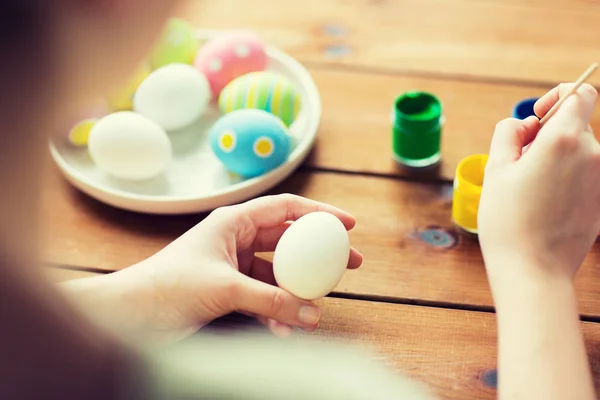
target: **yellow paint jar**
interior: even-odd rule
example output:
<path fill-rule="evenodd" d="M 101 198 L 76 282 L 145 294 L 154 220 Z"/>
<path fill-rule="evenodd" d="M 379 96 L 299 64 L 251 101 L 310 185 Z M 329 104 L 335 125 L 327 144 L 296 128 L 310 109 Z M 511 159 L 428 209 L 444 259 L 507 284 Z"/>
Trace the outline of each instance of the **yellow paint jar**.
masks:
<path fill-rule="evenodd" d="M 465 158 L 458 164 L 454 181 L 453 201 L 452 210 L 452 218 L 457 225 L 464 230 L 471 233 L 477 234 L 478 230 L 477 225 L 477 220 L 478 210 L 484 175 L 484 171 L 489 156 L 485 154 L 475 154 Z"/>

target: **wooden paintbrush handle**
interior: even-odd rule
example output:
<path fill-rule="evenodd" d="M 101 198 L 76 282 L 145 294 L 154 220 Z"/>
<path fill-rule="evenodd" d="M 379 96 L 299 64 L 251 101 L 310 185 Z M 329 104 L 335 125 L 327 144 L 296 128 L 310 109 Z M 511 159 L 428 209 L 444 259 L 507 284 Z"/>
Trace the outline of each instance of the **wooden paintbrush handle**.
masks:
<path fill-rule="evenodd" d="M 587 81 L 592 74 L 597 70 L 599 64 L 594 63 L 579 77 L 575 83 L 570 91 L 564 96 L 557 101 L 554 105 L 545 115 L 540 121 L 540 127 L 544 125 L 556 112 L 565 100 L 570 96 L 575 93 L 582 84 Z"/>

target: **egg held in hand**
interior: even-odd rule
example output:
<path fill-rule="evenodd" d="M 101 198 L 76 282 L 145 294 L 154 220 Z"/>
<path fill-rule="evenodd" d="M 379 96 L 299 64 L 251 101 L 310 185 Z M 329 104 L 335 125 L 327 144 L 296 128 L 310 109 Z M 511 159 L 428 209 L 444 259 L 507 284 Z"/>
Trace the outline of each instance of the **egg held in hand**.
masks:
<path fill-rule="evenodd" d="M 348 232 L 341 221 L 332 214 L 324 212 L 312 212 L 298 219 L 284 232 L 276 247 L 273 260 L 273 270 L 277 285 L 299 298 L 306 300 L 314 300 L 324 297 L 336 287 L 342 278 L 348 264 L 350 256 L 350 244 Z"/>
<path fill-rule="evenodd" d="M 233 112 L 222 117 L 213 125 L 209 133 L 211 148 L 215 154 L 228 170 L 246 178 L 252 178 L 263 174 L 283 164 L 287 159 L 290 153 L 291 139 L 285 126 L 280 119 L 269 113 L 258 109 L 246 109 Z"/>
<path fill-rule="evenodd" d="M 134 96 L 134 110 L 152 120 L 168 131 L 183 129 L 196 121 L 205 110 L 210 100 L 210 89 L 206 78 L 197 70 L 191 66 L 183 64 L 171 64 L 155 71 L 141 83 Z"/>
<path fill-rule="evenodd" d="M 213 96 L 217 98 L 225 86 L 238 77 L 251 72 L 262 71 L 266 69 L 268 61 L 265 48 L 257 35 L 250 31 L 240 30 L 218 35 L 208 40 L 198 52 L 194 62 L 195 67 L 206 76 L 210 84 Z"/>
<path fill-rule="evenodd" d="M 141 180 L 153 178 L 164 172 L 170 163 L 172 155 L 171 143 L 167 134 L 159 125 L 143 116 L 131 111 L 124 111 L 111 114 L 99 120 L 93 127 L 89 135 L 88 148 L 91 156 L 96 165 L 102 170 L 116 178 L 127 180 Z"/>
<path fill-rule="evenodd" d="M 295 121 L 300 111 L 301 105 L 301 96 L 290 80 L 283 76 L 270 72 L 254 72 L 242 76 L 229 83 L 221 93 L 219 97 L 219 107 L 222 113 L 228 113 L 239 109 L 252 108 L 265 110 L 280 118 L 288 127 Z"/>

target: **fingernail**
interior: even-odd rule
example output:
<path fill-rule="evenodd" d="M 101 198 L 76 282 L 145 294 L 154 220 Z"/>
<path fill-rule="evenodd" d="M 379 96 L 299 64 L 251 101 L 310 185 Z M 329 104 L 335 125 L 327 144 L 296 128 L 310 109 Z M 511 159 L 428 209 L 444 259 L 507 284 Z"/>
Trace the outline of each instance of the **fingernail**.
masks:
<path fill-rule="evenodd" d="M 299 316 L 299 321 L 305 324 L 313 325 L 318 323 L 320 319 L 320 311 L 317 307 L 311 306 L 304 306 L 300 309 Z"/>

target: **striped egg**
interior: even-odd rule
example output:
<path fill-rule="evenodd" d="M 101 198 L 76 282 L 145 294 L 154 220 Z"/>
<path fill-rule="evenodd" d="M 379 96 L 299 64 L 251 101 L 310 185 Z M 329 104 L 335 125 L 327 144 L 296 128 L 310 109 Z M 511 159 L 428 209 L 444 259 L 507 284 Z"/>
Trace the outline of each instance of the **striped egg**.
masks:
<path fill-rule="evenodd" d="M 222 113 L 228 113 L 240 109 L 260 109 L 268 112 L 280 118 L 288 128 L 294 122 L 297 117 L 301 107 L 301 96 L 290 81 L 286 77 L 270 72 L 261 71 L 247 74 L 235 79 L 226 86 L 219 96 L 219 107 Z"/>

